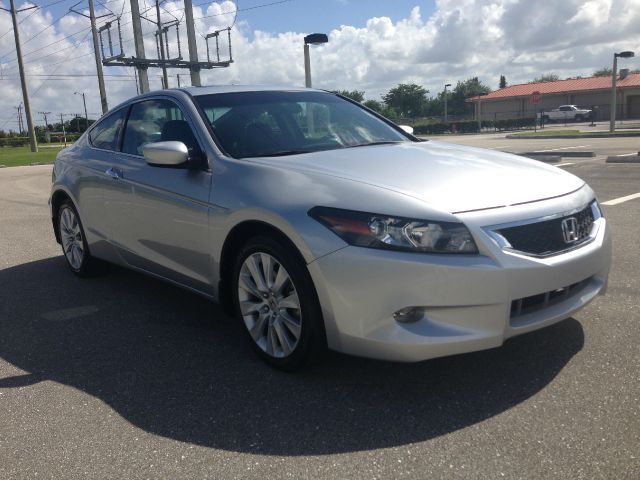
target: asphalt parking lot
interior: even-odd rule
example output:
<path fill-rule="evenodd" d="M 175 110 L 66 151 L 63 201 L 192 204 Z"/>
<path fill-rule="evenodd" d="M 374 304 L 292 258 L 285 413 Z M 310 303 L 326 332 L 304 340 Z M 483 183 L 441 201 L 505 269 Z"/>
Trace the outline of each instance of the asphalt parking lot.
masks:
<path fill-rule="evenodd" d="M 414 364 L 393 364 L 330 354 L 324 363 L 307 373 L 291 375 L 274 371 L 257 360 L 243 340 L 238 325 L 211 302 L 163 283 L 119 268 L 90 281 L 77 279 L 68 272 L 52 233 L 46 205 L 51 166 L 6 168 L 0 172 L 0 478 L 483 478 L 640 479 L 640 247 L 640 197 L 608 206 L 605 202 L 640 192 L 640 164 L 605 164 L 605 156 L 640 151 L 640 139 L 508 140 L 499 135 L 448 137 L 448 141 L 513 152 L 549 149 L 594 150 L 597 157 L 564 159 L 557 165 L 585 179 L 596 191 L 614 231 L 613 263 L 608 292 L 574 317 L 548 328 L 512 339 L 501 348 Z"/>

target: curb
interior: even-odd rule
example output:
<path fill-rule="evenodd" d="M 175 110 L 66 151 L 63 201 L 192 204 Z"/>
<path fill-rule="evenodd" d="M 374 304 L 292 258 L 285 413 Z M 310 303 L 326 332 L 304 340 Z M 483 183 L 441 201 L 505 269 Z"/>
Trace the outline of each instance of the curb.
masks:
<path fill-rule="evenodd" d="M 521 156 L 542 162 L 547 163 L 557 163 L 561 161 L 561 156 L 557 155 L 536 155 L 530 156 L 526 154 L 515 154 Z"/>
<path fill-rule="evenodd" d="M 608 156 L 606 160 L 606 163 L 640 163 L 640 155 L 636 155 L 638 156 Z"/>
<path fill-rule="evenodd" d="M 631 133 L 609 134 L 605 134 L 601 135 L 590 133 L 582 135 L 559 135 L 537 136 L 519 136 L 516 134 L 509 134 L 504 137 L 508 139 L 533 140 L 556 139 L 569 139 L 592 138 L 606 138 L 629 137 L 640 137 L 640 133 Z"/>
<path fill-rule="evenodd" d="M 596 155 L 594 151 L 547 151 L 543 152 L 531 152 L 519 153 L 518 155 L 531 157 L 538 156 L 546 156 L 550 155 L 554 156 L 558 155 L 562 157 L 595 157 Z"/>

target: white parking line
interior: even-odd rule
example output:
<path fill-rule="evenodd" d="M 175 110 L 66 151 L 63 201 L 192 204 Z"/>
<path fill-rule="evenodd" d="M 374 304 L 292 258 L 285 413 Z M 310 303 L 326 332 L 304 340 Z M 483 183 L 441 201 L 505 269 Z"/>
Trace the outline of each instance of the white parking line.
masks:
<path fill-rule="evenodd" d="M 629 201 L 638 198 L 640 198 L 640 193 L 636 193 L 627 196 L 621 197 L 604 202 L 602 202 L 602 205 L 612 206 L 615 205 Z"/>
<path fill-rule="evenodd" d="M 534 153 L 538 153 L 549 152 L 564 150 L 589 147 L 592 145 L 584 145 L 580 146 L 563 147 L 559 148 L 551 149 L 540 150 L 534 151 Z"/>
<path fill-rule="evenodd" d="M 638 152 L 634 152 L 632 153 L 616 155 L 614 156 L 619 157 L 637 156 L 639 155 L 639 154 Z"/>
<path fill-rule="evenodd" d="M 557 167 L 561 167 L 573 165 L 576 163 L 566 162 L 568 163 L 563 163 L 555 165 Z"/>

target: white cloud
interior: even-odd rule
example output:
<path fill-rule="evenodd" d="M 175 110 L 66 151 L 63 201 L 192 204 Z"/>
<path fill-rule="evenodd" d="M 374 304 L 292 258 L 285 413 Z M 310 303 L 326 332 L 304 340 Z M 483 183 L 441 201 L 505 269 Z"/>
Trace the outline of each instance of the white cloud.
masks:
<path fill-rule="evenodd" d="M 478 76 L 492 87 L 496 87 L 500 75 L 505 74 L 510 84 L 527 81 L 544 72 L 554 72 L 562 76 L 588 75 L 594 70 L 610 64 L 613 51 L 634 50 L 640 54 L 640 0 L 565 0 L 561 2 L 525 2 L 514 0 L 438 0 L 432 14 L 426 19 L 418 6 L 406 12 L 405 18 L 394 23 L 387 17 L 370 18 L 362 28 L 344 25 L 329 32 L 329 44 L 311 48 L 313 86 L 329 89 L 357 89 L 366 91 L 367 98 L 374 98 L 401 82 L 417 82 L 434 93 L 442 89 L 443 84 Z M 269 83 L 302 85 L 304 81 L 302 54 L 303 37 L 307 32 L 287 31 L 276 34 L 254 31 L 250 23 L 243 21 L 241 12 L 233 29 L 232 42 L 234 62 L 230 68 L 202 72 L 206 83 Z M 51 13 L 38 11 L 20 25 L 27 72 L 31 75 L 70 74 L 95 74 L 95 68 L 87 18 L 75 15 L 68 15 L 34 39 L 30 39 L 55 19 Z M 81 100 L 73 91 L 87 91 L 89 112 L 100 112 L 96 77 L 81 77 L 61 80 L 57 77 L 31 76 L 28 79 L 33 111 L 77 113 L 82 111 Z M 0 62 L 3 78 L 0 82 L 0 120 L 14 115 L 14 108 L 22 101 L 14 51 L 13 36 L 11 32 L 0 39 Z M 234 3 L 222 1 L 203 7 L 194 7 L 196 30 L 200 35 L 229 26 L 234 20 Z M 107 90 L 110 107 L 135 94 L 132 69 L 104 68 L 107 75 L 130 75 L 131 77 L 107 77 Z M 134 55 L 128 0 L 122 17 L 126 56 Z M 156 47 L 151 24 L 143 21 L 147 57 L 155 57 Z M 162 6 L 178 18 L 182 18 L 181 1 L 169 1 Z M 11 29 L 10 15 L 2 12 L 0 16 L 0 36 Z M 153 88 L 159 88 L 161 70 L 148 70 Z M 112 0 L 106 4 L 117 14 L 123 10 L 122 0 Z M 207 57 L 204 40 L 200 36 L 198 43 L 200 59 Z M 182 56 L 187 57 L 186 32 L 181 29 Z M 639 68 L 638 59 L 625 61 L 625 66 Z M 172 38 L 170 50 L 177 53 L 177 42 Z M 221 44 L 223 59 L 228 47 L 224 40 Z M 170 70 L 172 86 L 178 71 Z M 187 71 L 183 71 L 183 84 L 188 82 Z"/>

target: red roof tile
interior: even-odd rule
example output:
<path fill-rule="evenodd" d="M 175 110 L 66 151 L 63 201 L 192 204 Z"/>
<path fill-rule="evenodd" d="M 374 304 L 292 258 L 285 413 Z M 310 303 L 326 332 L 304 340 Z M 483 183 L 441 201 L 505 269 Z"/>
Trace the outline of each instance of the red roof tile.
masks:
<path fill-rule="evenodd" d="M 487 100 L 496 100 L 516 97 L 529 96 L 536 91 L 543 95 L 576 92 L 581 91 L 611 89 L 611 76 L 604 76 L 602 77 L 596 77 L 578 78 L 549 82 L 530 83 L 510 86 L 491 92 L 486 95 L 481 97 L 483 102 Z M 617 84 L 617 88 L 640 88 L 640 73 L 632 73 L 622 80 L 618 79 Z M 471 97 L 467 101 L 473 101 L 478 97 Z"/>

